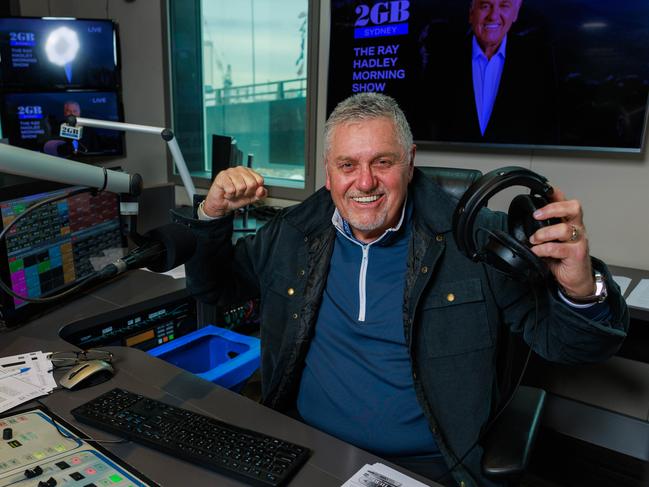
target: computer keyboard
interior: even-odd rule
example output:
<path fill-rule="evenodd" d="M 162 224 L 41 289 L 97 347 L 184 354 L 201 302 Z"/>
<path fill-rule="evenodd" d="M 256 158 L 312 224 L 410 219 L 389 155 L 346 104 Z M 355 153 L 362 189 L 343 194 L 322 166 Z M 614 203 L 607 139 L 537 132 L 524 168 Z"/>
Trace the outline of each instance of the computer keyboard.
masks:
<path fill-rule="evenodd" d="M 116 388 L 71 411 L 72 415 L 79 421 L 128 438 L 132 440 L 216 471 L 226 476 L 240 480 L 247 485 L 262 486 L 284 486 L 310 456 L 310 449 L 253 431 L 242 428 L 121 389 Z"/>

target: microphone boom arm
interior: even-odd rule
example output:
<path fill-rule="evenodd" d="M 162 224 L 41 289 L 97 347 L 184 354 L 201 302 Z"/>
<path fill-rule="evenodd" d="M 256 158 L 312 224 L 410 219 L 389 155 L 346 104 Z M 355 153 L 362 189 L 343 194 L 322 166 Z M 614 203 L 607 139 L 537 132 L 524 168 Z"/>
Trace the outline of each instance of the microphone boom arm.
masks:
<path fill-rule="evenodd" d="M 136 196 L 140 194 L 142 186 L 142 177 L 138 174 L 130 175 L 126 173 L 110 170 L 60 158 L 49 155 L 4 144 L 0 144 L 0 172 L 16 175 L 42 179 L 67 184 L 86 186 L 118 193 Z"/>
<path fill-rule="evenodd" d="M 69 116 L 65 123 L 72 126 L 91 127 L 127 131 L 159 135 L 167 144 L 176 168 L 177 169 L 189 198 L 192 203 L 196 191 L 185 161 L 174 134 L 172 130 L 166 128 L 127 123 L 93 119 L 81 117 Z"/>

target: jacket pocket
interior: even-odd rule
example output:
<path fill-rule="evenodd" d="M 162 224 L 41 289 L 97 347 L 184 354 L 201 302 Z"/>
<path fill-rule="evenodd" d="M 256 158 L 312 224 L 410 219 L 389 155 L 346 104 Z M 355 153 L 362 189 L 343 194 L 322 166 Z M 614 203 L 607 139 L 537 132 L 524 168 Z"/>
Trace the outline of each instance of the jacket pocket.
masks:
<path fill-rule="evenodd" d="M 262 332 L 265 330 L 273 334 L 282 334 L 285 329 L 293 327 L 299 320 L 300 307 L 303 300 L 303 293 L 302 284 L 298 278 L 290 278 L 278 273 L 273 273 L 269 280 L 264 284 L 265 293 L 262 297 L 262 307 L 261 312 L 262 324 Z M 268 325 L 271 321 L 275 324 L 270 330 Z"/>
<path fill-rule="evenodd" d="M 492 347 L 494 343 L 488 320 L 487 309 L 480 279 L 472 279 L 444 284 L 437 289 L 425 296 L 422 306 L 421 322 L 427 353 L 430 357 L 441 357 L 467 353 Z"/>

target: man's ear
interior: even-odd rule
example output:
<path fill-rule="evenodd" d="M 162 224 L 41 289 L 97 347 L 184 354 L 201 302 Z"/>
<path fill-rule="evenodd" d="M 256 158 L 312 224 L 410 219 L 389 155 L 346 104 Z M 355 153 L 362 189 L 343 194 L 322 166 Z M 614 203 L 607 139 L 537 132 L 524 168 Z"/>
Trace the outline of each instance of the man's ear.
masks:
<path fill-rule="evenodd" d="M 414 174 L 414 165 L 416 150 L 416 146 L 417 145 L 413 144 L 410 153 L 409 158 L 410 156 L 409 166 L 408 171 L 409 169 L 409 175 L 408 179 L 409 183 L 412 179 Z"/>
<path fill-rule="evenodd" d="M 324 164 L 325 168 L 325 172 L 326 178 L 325 185 L 326 189 L 331 190 L 331 185 L 329 171 L 329 166 L 327 161 L 325 160 Z"/>
<path fill-rule="evenodd" d="M 518 0 L 516 5 L 516 9 L 513 21 L 511 22 L 514 23 L 517 21 L 518 17 L 522 4 L 522 0 Z"/>

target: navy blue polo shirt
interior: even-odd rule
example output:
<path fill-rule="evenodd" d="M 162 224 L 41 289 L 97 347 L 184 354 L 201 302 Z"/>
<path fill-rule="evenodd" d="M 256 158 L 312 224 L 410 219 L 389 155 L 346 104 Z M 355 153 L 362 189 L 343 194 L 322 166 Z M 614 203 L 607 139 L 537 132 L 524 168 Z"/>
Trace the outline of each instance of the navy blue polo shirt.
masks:
<path fill-rule="evenodd" d="M 336 211 L 333 221 L 337 231 L 327 282 L 313 340 L 307 355 L 297 402 L 298 411 L 306 422 L 345 441 L 384 456 L 404 456 L 437 453 L 438 448 L 415 394 L 410 360 L 404 334 L 403 317 L 404 286 L 412 215 L 409 204 L 398 225 L 370 244 L 364 244 L 354 238 L 349 228 Z"/>

